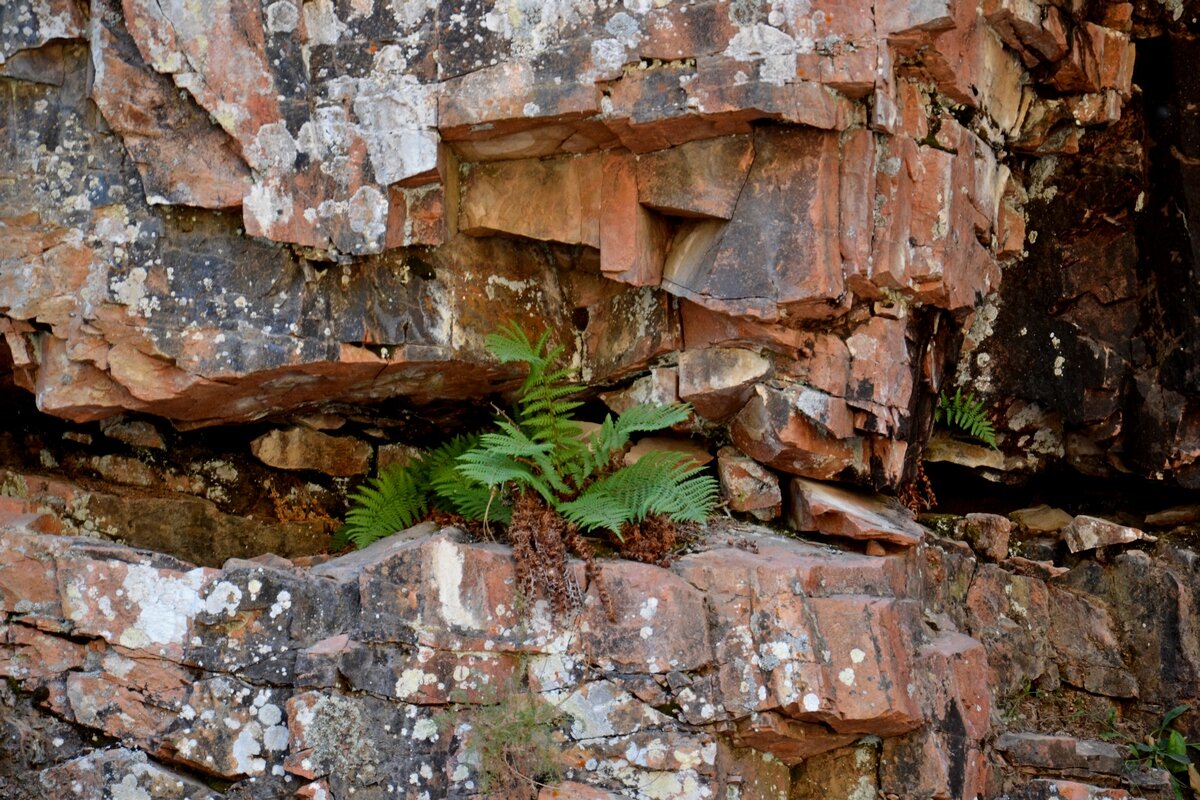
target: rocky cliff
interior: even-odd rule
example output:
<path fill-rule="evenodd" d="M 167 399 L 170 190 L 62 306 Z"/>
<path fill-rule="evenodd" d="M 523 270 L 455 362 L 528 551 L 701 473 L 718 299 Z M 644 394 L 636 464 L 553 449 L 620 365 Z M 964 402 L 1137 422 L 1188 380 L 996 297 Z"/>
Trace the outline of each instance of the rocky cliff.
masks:
<path fill-rule="evenodd" d="M 542 797 L 1114 797 L 1170 791 L 1163 773 L 1128 774 L 1123 749 L 1099 739 L 1144 735 L 1170 706 L 1198 700 L 1196 514 L 1177 494 L 1200 486 L 1194 208 L 1198 158 L 1195 11 L 1187 2 L 716 0 L 387 0 L 9 0 L 0 7 L 0 376 L 9 422 L 0 433 L 0 673 L 4 674 L 0 788 L 37 797 L 464 797 L 530 790 L 489 788 L 480 730 L 543 732 L 562 783 Z M 716 526 L 668 567 L 601 560 L 619 613 L 612 622 L 589 593 L 577 619 L 559 620 L 515 594 L 507 552 L 453 530 L 424 530 L 333 561 L 326 554 L 348 490 L 373 471 L 481 422 L 519 375 L 487 354 L 483 337 L 511 319 L 564 345 L 595 417 L 643 401 L 689 401 L 695 414 L 673 443 L 714 462 L 730 512 L 780 527 Z M 998 434 L 994 450 L 932 430 L 937 396 L 958 390 L 982 400 Z M 899 506 L 832 483 L 934 504 L 924 462 L 947 511 L 1012 511 L 1042 499 L 1071 510 L 913 522 Z"/>

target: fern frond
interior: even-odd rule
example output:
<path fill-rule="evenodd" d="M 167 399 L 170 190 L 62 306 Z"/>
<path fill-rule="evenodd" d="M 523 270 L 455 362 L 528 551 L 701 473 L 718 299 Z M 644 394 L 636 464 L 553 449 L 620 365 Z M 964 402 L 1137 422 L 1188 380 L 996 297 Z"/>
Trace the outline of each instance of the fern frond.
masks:
<path fill-rule="evenodd" d="M 939 396 L 939 401 L 935 413 L 935 422 L 941 422 L 995 449 L 997 448 L 995 429 L 982 402 L 970 393 L 964 396 L 960 387 L 952 397 L 943 392 Z"/>
<path fill-rule="evenodd" d="M 574 500 L 560 503 L 557 508 L 569 520 L 585 530 L 604 528 L 620 536 L 621 526 L 626 522 L 639 522 L 651 514 L 660 514 L 676 522 L 702 522 L 707 518 L 716 502 L 719 488 L 717 482 L 690 458 L 679 452 L 662 452 L 647 455 L 634 464 L 598 479 Z"/>
<path fill-rule="evenodd" d="M 464 476 L 458 470 L 460 456 L 477 446 L 481 437 L 476 434 L 458 436 L 431 452 L 424 460 L 424 479 L 434 495 L 431 499 L 433 505 L 442 510 L 456 513 L 469 520 L 482 520 L 506 523 L 510 516 L 509 509 L 496 497 L 497 491 L 493 488 Z"/>
<path fill-rule="evenodd" d="M 339 535 L 361 549 L 381 538 L 412 526 L 426 513 L 427 507 L 425 490 L 418 478 L 420 470 L 418 465 L 392 465 L 349 497 L 352 505 L 346 516 L 344 525 Z"/>
<path fill-rule="evenodd" d="M 529 363 L 541 362 L 543 358 L 542 351 L 549 337 L 548 331 L 543 334 L 535 345 L 516 322 L 511 320 L 486 338 L 486 347 L 497 359 L 504 363 L 522 361 Z"/>
<path fill-rule="evenodd" d="M 594 472 L 604 468 L 614 454 L 623 450 L 629 442 L 632 434 L 658 431 L 686 421 L 691 413 L 691 405 L 683 404 L 658 405 L 640 404 L 628 409 L 614 419 L 609 415 L 599 429 L 589 437 L 586 444 L 589 451 L 589 472 Z"/>
<path fill-rule="evenodd" d="M 488 450 L 485 441 L 480 446 L 462 455 L 459 459 L 457 470 L 461 475 L 489 487 L 498 488 L 510 483 L 535 490 L 548 503 L 553 504 L 556 500 L 556 493 L 550 482 L 546 480 L 528 464 L 509 456 Z"/>

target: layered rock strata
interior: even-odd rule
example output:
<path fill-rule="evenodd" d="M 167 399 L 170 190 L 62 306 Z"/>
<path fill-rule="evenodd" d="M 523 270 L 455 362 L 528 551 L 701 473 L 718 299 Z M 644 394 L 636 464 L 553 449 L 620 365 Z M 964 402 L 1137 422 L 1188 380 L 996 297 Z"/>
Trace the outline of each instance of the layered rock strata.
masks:
<path fill-rule="evenodd" d="M 533 697 L 550 709 L 545 756 L 562 771 L 539 797 L 660 798 L 1009 798 L 1170 796 L 1165 773 L 1129 771 L 1119 744 L 1099 740 L 1154 724 L 1168 704 L 1200 702 L 1199 564 L 1194 552 L 1174 546 L 1111 545 L 1108 558 L 1068 554 L 1057 564 L 1006 554 L 924 534 L 916 546 L 866 555 L 849 546 L 785 538 L 753 526 L 723 526 L 666 569 L 624 561 L 600 562 L 615 616 L 609 617 L 579 563 L 570 567 L 585 592 L 579 613 L 552 619 L 544 602 L 517 597 L 510 550 L 427 523 L 342 558 L 233 558 L 217 570 L 99 540 L 40 534 L 37 514 L 9 514 L 0 535 L 0 704 L 0 793 L 13 798 L 134 796 L 204 798 L 486 797 L 479 782 L 498 767 L 481 754 L 481 743 L 507 730 L 513 702 Z M 975 532 L 1002 519 L 978 514 L 963 523 Z M 1195 720 L 1183 720 L 1186 737 L 1199 735 Z M 1033 533 L 1022 525 L 1012 533 L 1024 542 Z"/>
<path fill-rule="evenodd" d="M 730 424 L 735 445 L 758 461 L 783 472 L 895 486 L 923 444 L 929 404 L 957 350 L 956 323 L 998 285 L 1002 266 L 1023 251 L 1027 190 L 1004 161 L 1011 151 L 1031 151 L 1115 120 L 1131 91 L 1132 45 L 1124 24 L 1033 2 L 880 3 L 862 8 L 826 2 L 555 3 L 335 2 L 210 3 L 57 0 L 8 4 L 0 16 L 0 79 L 5 83 L 0 192 L 0 320 L 19 378 L 47 413 L 84 421 L 135 409 L 193 427 L 291 413 L 332 400 L 367 401 L 403 395 L 419 402 L 486 395 L 513 375 L 487 361 L 481 337 L 507 318 L 550 331 L 572 350 L 586 380 L 604 384 L 664 367 L 705 420 Z"/>
<path fill-rule="evenodd" d="M 555 755 L 569 780 L 619 797 L 676 798 L 788 796 L 794 763 L 881 735 L 885 760 L 894 742 L 951 753 L 956 765 L 922 761 L 920 779 L 950 781 L 953 797 L 981 793 L 987 771 L 980 746 L 988 731 L 987 659 L 980 643 L 961 633 L 932 630 L 922 619 L 915 560 L 909 555 L 875 558 L 745 530 L 678 560 L 669 570 L 628 562 L 605 562 L 602 573 L 617 616 L 610 622 L 591 588 L 577 617 L 553 620 L 542 601 L 520 608 L 508 548 L 465 542 L 457 532 L 425 526 L 307 569 L 276 557 L 228 561 L 221 570 L 200 568 L 146 551 L 10 528 L 2 535 L 0 672 L 40 699 L 33 717 L 13 717 L 19 739 L 57 730 L 51 716 L 121 742 L 76 756 L 67 744 L 52 745 L 45 768 L 20 777 L 33 796 L 59 796 L 82 781 L 86 796 L 175 784 L 168 796 L 188 798 L 314 796 L 476 797 L 482 768 L 468 735 L 481 709 L 532 692 L 561 713 Z M 914 797 L 907 756 L 880 789 Z M 223 794 L 202 788 L 197 775 L 233 783 Z"/>

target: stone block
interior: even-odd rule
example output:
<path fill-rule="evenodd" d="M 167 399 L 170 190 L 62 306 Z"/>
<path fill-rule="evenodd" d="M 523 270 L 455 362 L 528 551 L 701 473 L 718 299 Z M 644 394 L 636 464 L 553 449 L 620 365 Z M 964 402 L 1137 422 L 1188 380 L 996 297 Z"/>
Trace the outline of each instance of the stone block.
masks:
<path fill-rule="evenodd" d="M 1071 522 L 1061 529 L 1060 535 L 1072 553 L 1076 553 L 1108 546 L 1133 542 L 1147 537 L 1141 530 L 1121 525 L 1101 518 L 1084 515 L 1080 515 L 1073 518 Z"/>
<path fill-rule="evenodd" d="M 730 219 L 754 159 L 753 137 L 744 135 L 698 141 L 639 156 L 636 162 L 638 202 L 659 212 L 674 216 Z"/>
<path fill-rule="evenodd" d="M 783 315 L 805 318 L 823 318 L 836 315 L 843 287 L 838 209 L 839 140 L 836 135 L 812 131 L 764 131 L 754 135 L 754 161 L 730 221 L 721 229 L 709 229 L 709 235 L 688 248 L 687 257 L 669 258 L 662 285 L 669 292 L 726 314 L 775 321 Z M 764 219 L 775 221 L 763 226 Z"/>
<path fill-rule="evenodd" d="M 918 544 L 924 536 L 924 529 L 912 519 L 911 513 L 890 498 L 863 494 L 829 484 L 798 477 L 791 480 L 789 522 L 796 530 L 817 532 L 828 535 L 859 540 L 873 540 L 908 546 Z"/>
<path fill-rule="evenodd" d="M 1051 584 L 1049 588 L 1051 606 L 1056 610 L 1050 619 L 1048 640 L 1061 679 L 1066 683 L 1094 694 L 1123 698 L 1137 697 L 1139 693 L 1137 679 L 1124 663 L 1120 643 L 1111 614 L 1106 605 L 1098 600 Z"/>
<path fill-rule="evenodd" d="M 295 426 L 282 430 L 274 430 L 259 437 L 251 442 L 251 452 L 263 463 L 276 468 L 291 470 L 313 470 L 336 476 L 351 476 L 364 474 L 369 471 L 372 448 L 366 442 L 350 437 L 333 436 L 302 426 Z"/>
<path fill-rule="evenodd" d="M 1050 735 L 1020 732 L 1007 732 L 997 738 L 995 748 L 1005 756 L 1009 763 L 1039 769 L 1100 773 L 1119 776 L 1125 774 L 1125 752 L 1118 746 L 1109 742 L 1086 740 L 1064 735 Z"/>
<path fill-rule="evenodd" d="M 508 234 L 542 240 L 600 247 L 600 222 L 605 163 L 604 156 L 593 154 L 541 160 L 527 159 L 481 163 L 468 166 L 462 181 L 459 220 L 460 230 L 474 236 Z"/>
<path fill-rule="evenodd" d="M 701 350 L 685 350 L 679 355 L 678 374 L 680 399 L 691 404 L 698 415 L 711 422 L 725 422 L 740 411 L 753 393 L 755 384 L 766 377 L 771 369 L 771 362 L 756 351 L 731 348 L 710 348 Z"/>
<path fill-rule="evenodd" d="M 781 471 L 818 479 L 832 479 L 849 471 L 863 470 L 862 442 L 854 436 L 853 416 L 843 399 L 800 385 L 786 384 L 779 388 L 772 384 L 755 385 L 755 393 L 729 425 L 733 444 L 756 460 Z"/>
<path fill-rule="evenodd" d="M 1036 506 L 1017 510 L 1010 513 L 1009 517 L 1026 531 L 1047 533 L 1059 531 L 1071 522 L 1073 517 L 1064 511 L 1043 504 Z"/>
<path fill-rule="evenodd" d="M 1007 518 L 999 515 L 982 513 L 971 513 L 957 523 L 956 528 L 958 535 L 970 543 L 977 553 L 991 561 L 998 562 L 1008 557 L 1009 544 L 1013 523 Z"/>
<path fill-rule="evenodd" d="M 731 447 L 724 447 L 718 453 L 717 466 L 722 496 L 733 511 L 747 512 L 764 521 L 778 517 L 782 511 L 782 495 L 778 476 L 758 463 Z"/>
<path fill-rule="evenodd" d="M 636 286 L 657 286 L 661 280 L 667 247 L 668 233 L 666 222 L 643 207 L 638 201 L 639 189 L 634 156 L 611 152 L 604 155 L 600 192 L 599 239 L 601 270 L 607 277 Z"/>

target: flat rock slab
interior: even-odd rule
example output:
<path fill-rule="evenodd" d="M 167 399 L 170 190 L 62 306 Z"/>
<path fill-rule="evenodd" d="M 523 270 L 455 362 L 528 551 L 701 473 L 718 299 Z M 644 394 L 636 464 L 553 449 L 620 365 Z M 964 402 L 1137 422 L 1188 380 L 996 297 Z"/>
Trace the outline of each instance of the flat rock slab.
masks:
<path fill-rule="evenodd" d="M 1076 553 L 1112 545 L 1129 543 L 1147 537 L 1143 532 L 1137 529 L 1092 516 L 1079 515 L 1063 528 L 1060 535 L 1072 553 Z"/>
<path fill-rule="evenodd" d="M 796 530 L 818 532 L 828 535 L 866 541 L 879 541 L 908 546 L 918 544 L 924 537 L 924 528 L 914 521 L 910 513 L 896 502 L 879 496 L 867 495 L 833 485 L 795 477 L 790 484 L 792 507 L 788 521 Z"/>
<path fill-rule="evenodd" d="M 1002 734 L 996 741 L 995 748 L 1004 754 L 1010 763 L 1033 767 L 1060 770 L 1081 770 L 1119 775 L 1125 772 L 1125 751 L 1112 743 L 1082 739 L 1061 735 L 1049 735 L 1034 733 L 1009 733 Z"/>

